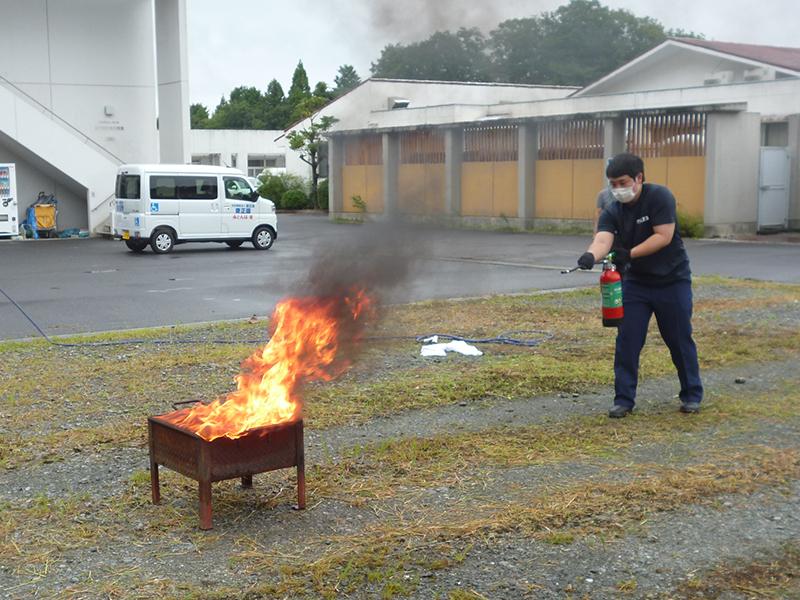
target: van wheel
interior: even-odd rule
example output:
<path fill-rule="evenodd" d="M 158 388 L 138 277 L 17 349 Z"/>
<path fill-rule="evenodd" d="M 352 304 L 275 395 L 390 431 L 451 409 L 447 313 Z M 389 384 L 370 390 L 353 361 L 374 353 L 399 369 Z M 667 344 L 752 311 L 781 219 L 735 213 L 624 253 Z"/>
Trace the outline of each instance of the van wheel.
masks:
<path fill-rule="evenodd" d="M 171 230 L 167 229 L 157 229 L 151 236 L 150 241 L 150 245 L 153 251 L 158 254 L 165 254 L 170 252 L 173 250 L 175 242 L 175 237 Z"/>
<path fill-rule="evenodd" d="M 266 250 L 270 248 L 274 241 L 274 232 L 269 226 L 259 226 L 254 232 L 252 236 L 252 245 L 258 250 Z"/>
<path fill-rule="evenodd" d="M 243 242 L 241 240 L 238 240 L 234 241 L 226 241 L 225 243 L 231 248 L 237 248 L 241 246 Z"/>
<path fill-rule="evenodd" d="M 136 253 L 140 253 L 144 251 L 148 244 L 148 240 L 134 239 L 129 239 L 124 241 L 129 250 Z"/>

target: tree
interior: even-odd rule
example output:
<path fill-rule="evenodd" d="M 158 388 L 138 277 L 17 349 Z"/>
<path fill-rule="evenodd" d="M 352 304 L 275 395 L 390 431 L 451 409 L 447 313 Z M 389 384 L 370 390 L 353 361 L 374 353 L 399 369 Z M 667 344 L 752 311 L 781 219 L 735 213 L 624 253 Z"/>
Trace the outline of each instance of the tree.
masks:
<path fill-rule="evenodd" d="M 313 93 L 313 97 L 318 97 L 323 99 L 327 101 L 333 100 L 333 91 L 328 89 L 327 83 L 323 81 L 319 81 L 315 86 Z"/>
<path fill-rule="evenodd" d="M 208 109 L 203 104 L 195 103 L 190 105 L 190 125 L 191 129 L 204 129 L 208 127 L 209 123 L 209 116 Z"/>
<path fill-rule="evenodd" d="M 264 99 L 265 107 L 264 124 L 266 129 L 283 129 L 290 124 L 291 109 L 286 98 L 282 87 L 276 79 L 272 79 L 268 85 Z"/>
<path fill-rule="evenodd" d="M 298 105 L 303 100 L 311 95 L 308 78 L 307 74 L 303 65 L 302 60 L 300 60 L 292 76 L 292 83 L 288 95 L 289 102 L 293 107 Z"/>
<path fill-rule="evenodd" d="M 374 77 L 442 80 L 453 81 L 490 81 L 492 78 L 490 61 L 486 53 L 486 40 L 477 28 L 461 28 L 455 34 L 448 31 L 436 32 L 426 40 L 408 45 L 390 44 L 384 48 L 378 60 L 372 64 L 371 71 Z"/>
<path fill-rule="evenodd" d="M 338 97 L 358 86 L 361 82 L 360 77 L 352 65 L 344 64 L 339 67 L 338 74 L 334 78 L 334 82 L 335 86 L 333 91 L 334 97 Z"/>
<path fill-rule="evenodd" d="M 230 98 L 227 102 L 224 96 L 217 107 L 210 122 L 210 127 L 217 129 L 265 129 L 265 100 L 260 90 L 254 87 L 240 86 L 231 91 Z"/>
<path fill-rule="evenodd" d="M 638 17 L 625 10 L 613 10 L 601 5 L 598 0 L 572 0 L 567 4 L 536 17 L 509 20 L 502 23 L 489 36 L 488 45 L 497 78 L 508 82 L 574 85 L 585 85 L 596 80 L 665 40 L 668 34 L 659 22 L 649 17 Z"/>
<path fill-rule="evenodd" d="M 304 129 L 296 129 L 286 135 L 291 149 L 300 152 L 300 158 L 311 167 L 311 184 L 310 197 L 315 209 L 319 207 L 318 191 L 319 171 L 319 156 L 322 145 L 325 143 L 324 136 L 338 119 L 331 116 L 317 116 L 321 99 L 314 96 L 299 104 L 295 111 L 302 112 L 303 118 L 307 119 L 308 123 Z"/>

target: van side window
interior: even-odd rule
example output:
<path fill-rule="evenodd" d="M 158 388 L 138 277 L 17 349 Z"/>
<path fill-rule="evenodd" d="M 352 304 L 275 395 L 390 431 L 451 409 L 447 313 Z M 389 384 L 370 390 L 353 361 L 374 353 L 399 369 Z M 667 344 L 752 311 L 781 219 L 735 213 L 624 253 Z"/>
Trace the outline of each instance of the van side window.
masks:
<path fill-rule="evenodd" d="M 229 199 L 244 201 L 253 201 L 251 197 L 253 191 L 248 182 L 244 178 L 238 177 L 224 177 L 225 197 Z"/>
<path fill-rule="evenodd" d="M 217 178 L 213 176 L 169 176 L 155 175 L 150 177 L 150 193 L 151 199 L 186 199 L 209 200 L 218 198 L 218 189 Z"/>

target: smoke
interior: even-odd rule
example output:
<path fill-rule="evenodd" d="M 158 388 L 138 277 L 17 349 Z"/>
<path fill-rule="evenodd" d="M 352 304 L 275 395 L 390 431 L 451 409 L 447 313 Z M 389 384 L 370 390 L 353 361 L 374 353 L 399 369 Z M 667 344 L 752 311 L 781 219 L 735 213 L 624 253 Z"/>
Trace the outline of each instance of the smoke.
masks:
<path fill-rule="evenodd" d="M 394 290 L 407 283 L 413 275 L 414 266 L 426 253 L 426 244 L 420 229 L 400 222 L 347 226 L 353 231 L 346 241 L 320 243 L 314 250 L 314 257 L 306 278 L 300 284 L 299 295 L 314 302 L 327 304 L 338 324 L 338 349 L 335 361 L 331 367 L 333 372 L 341 370 L 341 365 L 351 365 L 364 348 L 360 342 L 378 323 L 384 315 L 384 299 Z"/>
<path fill-rule="evenodd" d="M 480 0 L 408 0 L 401 2 L 390 0 L 366 0 L 362 6 L 369 16 L 369 23 L 374 33 L 385 37 L 388 43 L 402 42 L 407 43 L 424 39 L 436 31 L 445 30 L 454 31 L 462 27 L 476 27 L 486 34 L 499 23 L 508 18 L 531 16 L 549 8 L 553 1 L 539 0 L 508 0 L 503 3 Z"/>
<path fill-rule="evenodd" d="M 426 245 L 423 230 L 410 224 L 392 221 L 384 223 L 373 223 L 360 226 L 352 226 L 353 232 L 346 240 L 318 244 L 314 250 L 314 257 L 306 279 L 301 285 L 303 294 L 323 297 L 345 294 L 354 288 L 363 288 L 372 296 L 379 299 L 408 281 L 416 262 L 426 254 Z"/>

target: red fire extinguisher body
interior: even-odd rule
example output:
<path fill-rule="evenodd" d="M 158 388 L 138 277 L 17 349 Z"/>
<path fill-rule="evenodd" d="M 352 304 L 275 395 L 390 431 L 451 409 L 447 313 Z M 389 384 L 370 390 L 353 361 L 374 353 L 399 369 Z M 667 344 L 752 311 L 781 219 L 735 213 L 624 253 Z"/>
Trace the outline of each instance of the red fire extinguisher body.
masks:
<path fill-rule="evenodd" d="M 603 271 L 600 278 L 600 282 L 602 302 L 602 322 L 604 326 L 613 327 L 617 326 L 622 322 L 624 314 L 622 296 L 622 279 L 620 274 L 612 263 L 606 262 L 603 267 Z"/>

